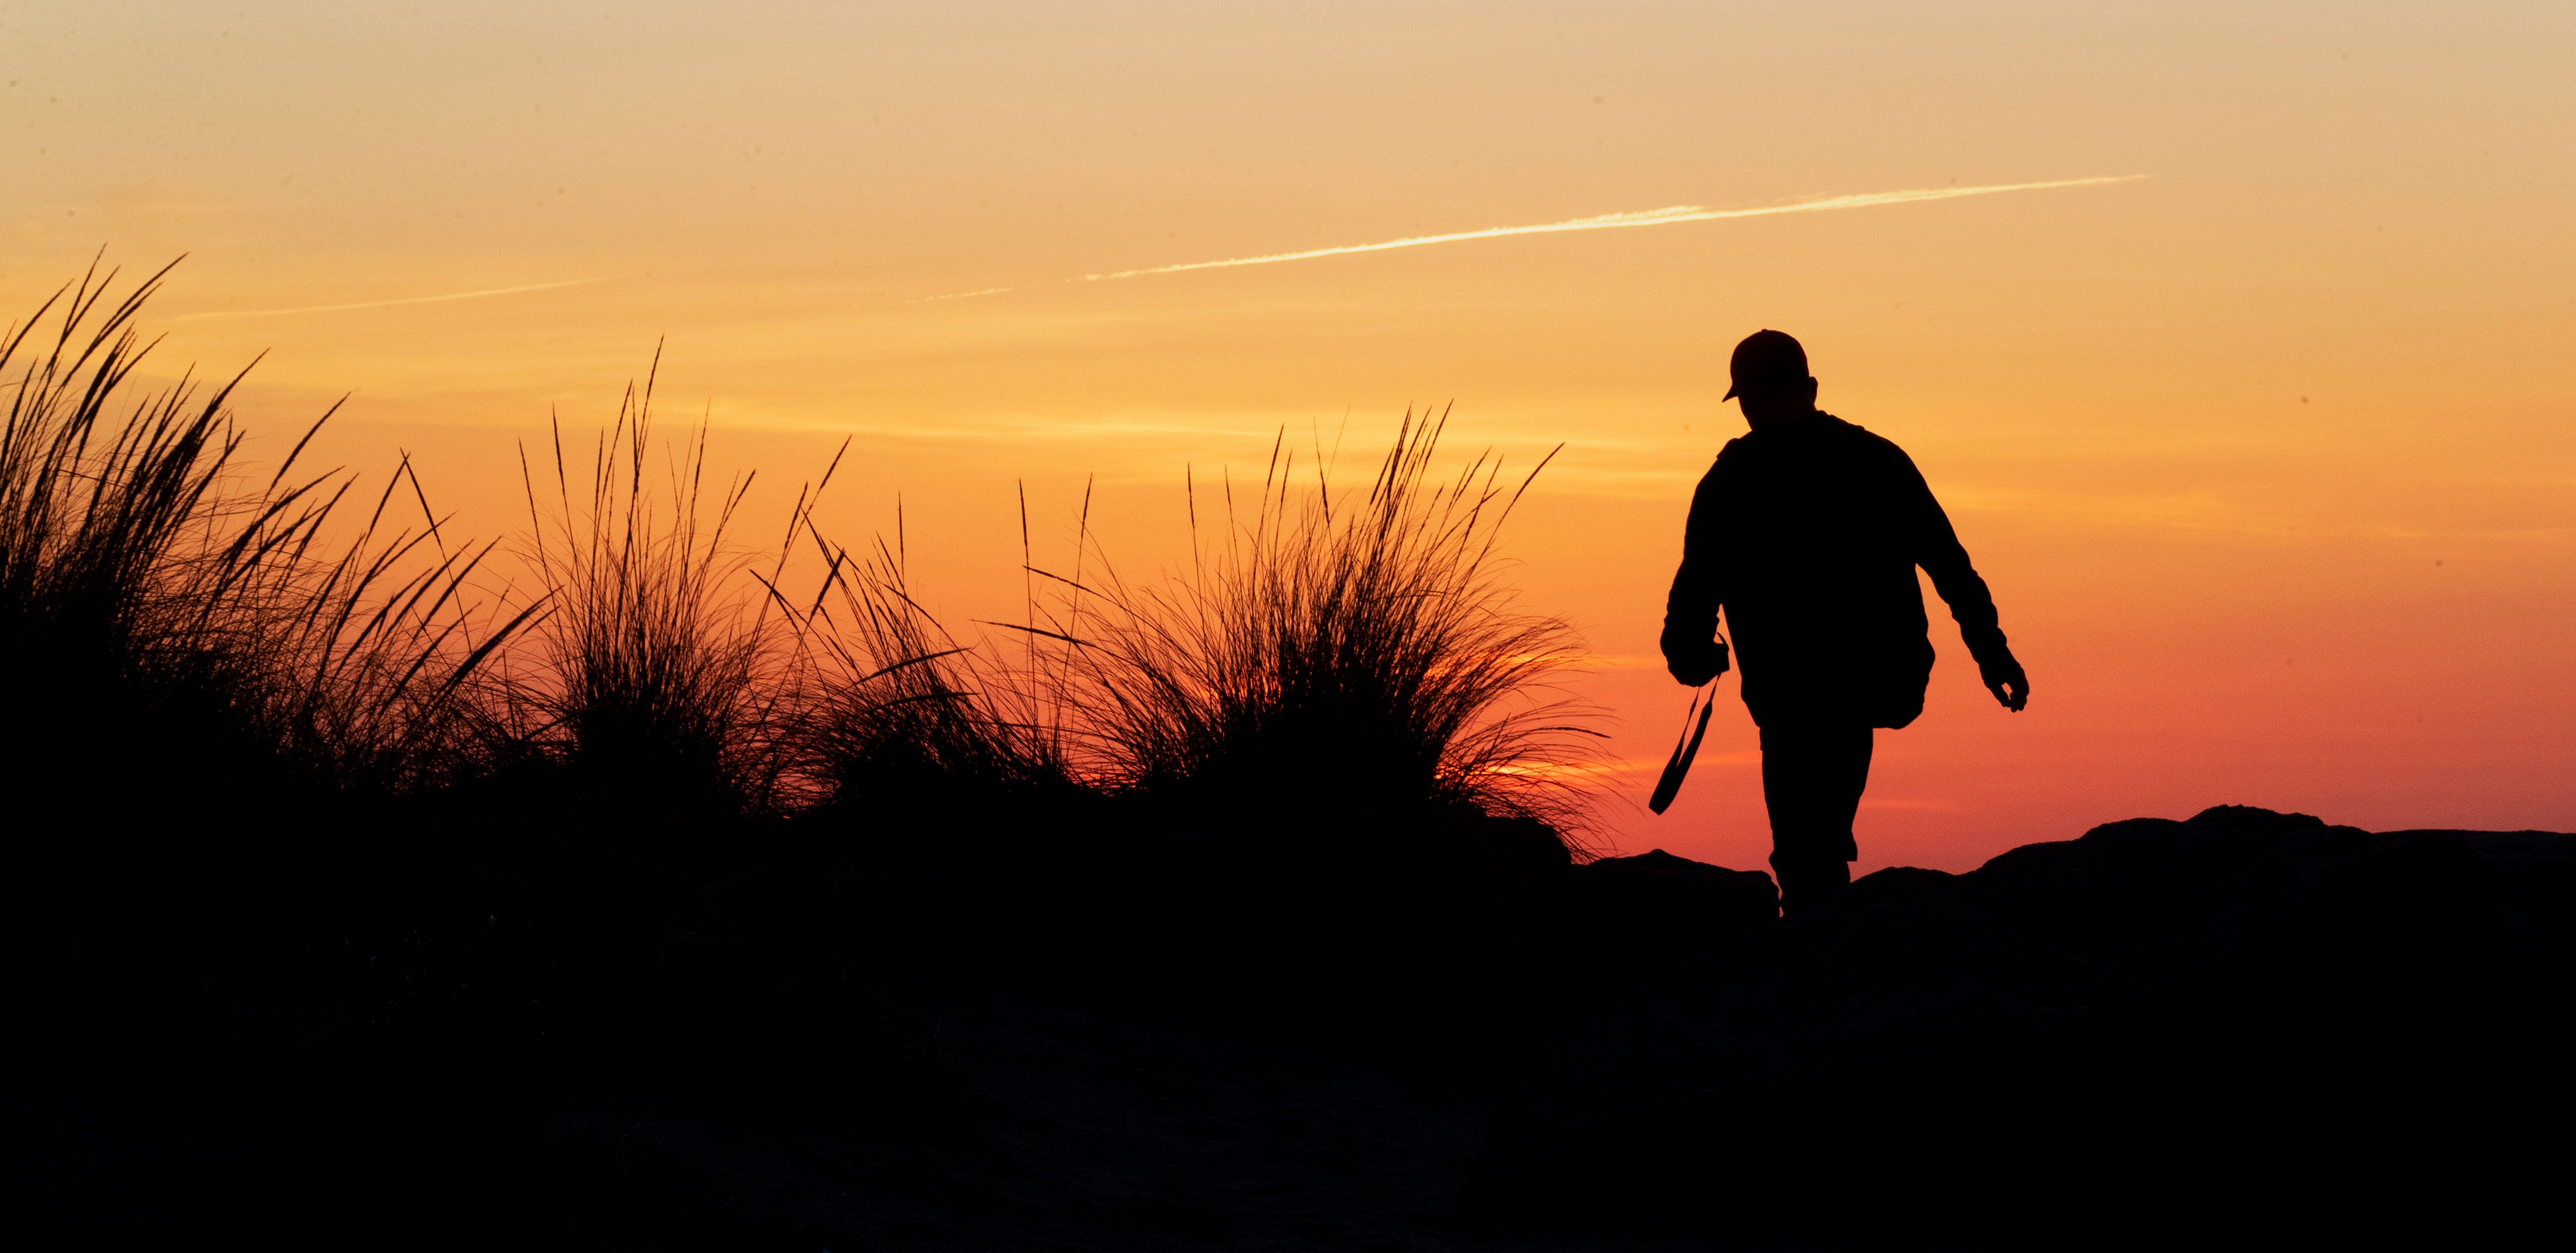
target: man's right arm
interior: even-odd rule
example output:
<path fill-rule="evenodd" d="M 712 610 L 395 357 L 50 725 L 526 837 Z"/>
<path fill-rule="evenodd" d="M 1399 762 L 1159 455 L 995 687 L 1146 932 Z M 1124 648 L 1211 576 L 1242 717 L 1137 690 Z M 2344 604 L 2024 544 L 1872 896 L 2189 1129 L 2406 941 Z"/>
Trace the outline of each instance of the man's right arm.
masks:
<path fill-rule="evenodd" d="M 1685 532 L 1683 558 L 1670 589 L 1660 644 L 1669 671 L 1677 681 L 1692 687 L 1705 685 L 1728 667 L 1724 649 L 1714 641 L 1718 617 L 1725 599 L 1727 553 L 1718 518 L 1723 457 L 1696 488 Z"/>

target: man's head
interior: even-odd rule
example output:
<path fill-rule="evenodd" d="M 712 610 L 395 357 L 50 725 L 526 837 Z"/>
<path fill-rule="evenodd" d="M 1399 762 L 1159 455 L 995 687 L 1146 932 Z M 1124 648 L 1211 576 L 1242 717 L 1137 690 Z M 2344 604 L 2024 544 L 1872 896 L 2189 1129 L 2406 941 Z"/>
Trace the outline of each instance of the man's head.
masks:
<path fill-rule="evenodd" d="M 1730 362 L 1731 386 L 1724 399 L 1737 400 L 1748 422 L 1757 427 L 1774 419 L 1799 416 L 1813 412 L 1818 383 L 1810 374 L 1804 349 L 1792 336 L 1766 328 L 1747 337 L 1736 346 Z"/>

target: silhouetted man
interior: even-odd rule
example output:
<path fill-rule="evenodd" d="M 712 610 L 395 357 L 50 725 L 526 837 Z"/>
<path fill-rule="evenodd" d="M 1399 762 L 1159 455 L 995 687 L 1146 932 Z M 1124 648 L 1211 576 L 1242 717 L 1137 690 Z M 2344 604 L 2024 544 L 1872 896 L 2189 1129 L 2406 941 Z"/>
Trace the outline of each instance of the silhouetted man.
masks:
<path fill-rule="evenodd" d="M 2028 681 L 2006 644 L 1991 597 L 1918 469 L 1894 443 L 1814 408 L 1818 384 L 1796 339 L 1765 329 L 1740 342 L 1731 359 L 1732 389 L 1751 430 L 1726 444 L 1695 492 L 1660 643 L 1671 674 L 1686 686 L 1703 686 L 1727 667 L 1726 648 L 1713 638 L 1722 609 L 1741 665 L 1743 698 L 1761 733 L 1763 787 L 1775 843 L 1771 860 L 1786 909 L 1796 910 L 1847 884 L 1856 849 L 1852 825 L 1870 765 L 1875 728 L 1903 728 L 1921 713 L 1934 654 L 1914 568 L 1921 565 L 1947 604 L 1990 692 L 2016 713 L 2027 703 Z"/>

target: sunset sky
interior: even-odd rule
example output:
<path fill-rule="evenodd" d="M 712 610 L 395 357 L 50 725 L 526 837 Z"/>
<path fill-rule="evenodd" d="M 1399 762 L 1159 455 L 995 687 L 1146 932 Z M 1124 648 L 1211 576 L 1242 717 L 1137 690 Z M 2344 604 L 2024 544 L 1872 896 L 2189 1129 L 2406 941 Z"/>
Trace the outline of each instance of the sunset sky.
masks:
<path fill-rule="evenodd" d="M 1948 507 L 2033 678 L 2027 713 L 1996 709 L 1935 601 L 1937 668 L 1925 718 L 1882 739 L 1859 833 L 1863 862 L 1966 869 L 2007 848 L 2121 818 L 2254 803 L 2367 827 L 2576 827 L 2576 9 L 2566 4 L 989 4 L 10 3 L 0 6 L 0 320 L 23 316 L 100 250 L 131 273 L 189 254 L 151 314 L 159 372 L 229 373 L 266 349 L 238 408 L 267 458 L 346 392 L 322 457 L 379 476 L 408 450 L 441 508 L 485 536 L 524 528 L 516 443 L 603 424 L 661 342 L 664 420 L 711 423 L 714 460 L 762 471 L 749 508 L 774 519 L 845 437 L 854 451 L 821 516 L 852 545 L 904 512 L 915 583 L 951 626 L 1019 615 L 1017 483 L 1027 484 L 1040 562 L 1068 557 L 1084 482 L 1096 475 L 1095 529 L 1131 579 L 1186 560 L 1183 467 L 1257 474 L 1276 432 L 1330 448 L 1360 477 L 1408 407 L 1451 406 L 1450 454 L 1494 448 L 1519 467 L 1564 444 L 1506 534 L 1524 607 L 1571 620 L 1593 653 L 1571 690 L 1604 706 L 1621 773 L 1598 811 L 1605 839 L 1749 867 L 1767 852 L 1750 722 L 1730 694 L 1680 805 L 1655 819 L 1641 805 L 1687 701 L 1652 653 L 1690 487 L 1742 420 L 1720 401 L 1731 344 L 1765 326 L 1805 341 L 1828 409 L 1903 444 Z M 1105 275 L 1676 208 L 1681 219 L 1101 279 Z M 1711 215 L 1896 191 L 1944 194 L 1749 216 Z"/>

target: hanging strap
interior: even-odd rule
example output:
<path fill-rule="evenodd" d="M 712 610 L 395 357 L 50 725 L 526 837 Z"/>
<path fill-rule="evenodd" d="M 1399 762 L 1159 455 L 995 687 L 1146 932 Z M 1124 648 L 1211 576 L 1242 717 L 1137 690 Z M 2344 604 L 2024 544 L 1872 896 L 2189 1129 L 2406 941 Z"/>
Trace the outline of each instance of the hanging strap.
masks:
<path fill-rule="evenodd" d="M 1694 693 L 1691 709 L 1686 709 L 1683 737 L 1678 741 L 1649 801 L 1648 808 L 1658 816 L 1667 810 L 1675 798 L 1705 735 L 1715 703 L 1717 683 L 1714 678 L 1708 686 Z"/>

